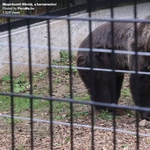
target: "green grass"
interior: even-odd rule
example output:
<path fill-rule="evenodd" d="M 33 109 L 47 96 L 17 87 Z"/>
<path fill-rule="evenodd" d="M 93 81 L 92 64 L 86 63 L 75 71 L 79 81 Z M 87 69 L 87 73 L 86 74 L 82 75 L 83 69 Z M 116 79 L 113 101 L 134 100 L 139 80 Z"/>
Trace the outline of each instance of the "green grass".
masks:
<path fill-rule="evenodd" d="M 16 148 L 18 150 L 27 150 L 24 145 L 25 144 L 19 144 L 21 145 L 17 145 Z"/>
<path fill-rule="evenodd" d="M 107 111 L 103 110 L 97 115 L 98 119 L 99 117 L 104 120 L 112 120 L 113 118 L 112 114 L 107 110 L 105 110 Z"/>
<path fill-rule="evenodd" d="M 80 111 L 76 112 L 73 112 L 73 116 L 78 117 L 90 116 L 88 115 L 91 114 L 87 111 L 78 112 Z"/>
<path fill-rule="evenodd" d="M 124 149 L 128 147 L 128 145 L 127 144 L 123 144 L 122 147 Z"/>
<path fill-rule="evenodd" d="M 19 114 L 23 112 L 31 110 L 30 109 L 30 99 L 26 98 L 19 97 L 15 97 L 13 98 L 14 106 L 14 110 L 15 114 L 19 115 Z M 53 105 L 52 103 L 53 109 L 53 113 L 55 113 L 59 115 L 62 113 L 60 112 L 67 112 L 67 111 L 69 112 L 70 107 L 69 103 L 63 102 L 61 102 L 53 101 Z M 33 110 L 37 110 L 42 112 L 43 111 L 47 111 L 45 110 L 49 111 L 50 105 L 49 101 L 36 99 L 33 99 Z M 8 96 L 0 96 L 0 112 L 10 112 L 11 108 L 11 98 Z"/>
<path fill-rule="evenodd" d="M 130 89 L 128 88 L 123 88 L 121 92 L 122 96 L 125 97 L 129 97 L 130 95 Z"/>
<path fill-rule="evenodd" d="M 85 93 L 84 96 L 78 96 L 74 97 L 75 100 L 84 101 L 90 101 L 90 98 L 89 94 Z"/>
<path fill-rule="evenodd" d="M 126 110 L 128 118 L 129 117 L 134 117 L 136 115 L 132 112 L 134 111 L 129 110 Z"/>
<path fill-rule="evenodd" d="M 2 77 L 2 81 L 5 82 L 10 82 L 11 79 L 9 75 L 6 75 Z"/>
<path fill-rule="evenodd" d="M 21 73 L 23 74 L 20 74 L 20 76 L 16 78 L 13 78 L 13 89 L 14 93 L 18 93 L 26 91 L 26 89 L 29 89 L 30 87 L 29 81 L 27 75 L 25 73 Z M 3 91 L 8 92 L 10 92 L 10 85 L 11 79 L 9 75 L 4 75 L 6 76 L 2 77 L 2 84 L 5 88 L 4 87 L 5 90 Z"/>
<path fill-rule="evenodd" d="M 65 102 L 53 102 L 53 112 L 55 113 L 63 111 L 66 111 L 68 108 L 68 111 L 70 106 L 69 103 Z"/>
<path fill-rule="evenodd" d="M 11 124 L 12 121 L 11 118 L 5 117 L 3 118 L 2 118 L 4 123 L 9 124 Z M 23 121 L 24 120 L 14 118 L 14 122 L 15 124 L 18 123 L 22 123 Z"/>
<path fill-rule="evenodd" d="M 11 110 L 10 109 L 10 97 L 8 96 L 0 96 L 0 112 L 7 111 Z"/>
<path fill-rule="evenodd" d="M 44 78 L 48 75 L 48 71 L 46 70 L 47 71 L 43 70 L 45 71 L 39 71 L 37 74 L 33 75 L 33 81 L 36 81 L 46 79 Z"/>
<path fill-rule="evenodd" d="M 69 68 L 69 55 L 68 51 L 61 50 L 60 53 L 60 60 L 55 60 L 53 61 L 53 65 L 68 66 Z M 75 58 L 74 54 L 71 54 L 72 63 L 71 66 L 74 67 L 76 66 L 75 59 Z M 60 74 L 60 67 L 59 69 L 57 68 L 53 68 L 53 72 L 57 75 L 59 75 Z M 70 70 L 71 69 L 67 68 L 65 69 L 61 69 L 62 70 L 63 70 L 65 74 L 69 74 Z M 77 73 L 77 69 L 72 69 L 72 73 L 75 74 Z"/>
<path fill-rule="evenodd" d="M 13 97 L 13 99 L 10 96 L 0 96 L 0 113 L 7 112 L 8 115 L 11 111 L 11 105 L 12 99 L 13 101 L 13 105 L 15 116 L 29 116 L 31 101 L 29 98 L 17 97 Z M 52 69 L 53 72 L 52 72 L 54 76 L 53 81 L 53 86 L 57 86 L 59 84 L 63 84 L 64 92 L 58 97 L 66 98 L 70 98 L 69 89 L 69 69 L 55 68 Z M 48 84 L 44 86 L 43 87 L 43 83 L 45 84 L 47 80 L 45 80 L 48 76 L 48 69 L 45 70 L 41 71 L 40 71 L 32 76 L 33 82 L 34 83 L 33 88 L 33 94 L 37 96 L 38 96 L 42 93 L 44 97 L 49 95 L 49 88 Z M 29 94 L 30 86 L 29 77 L 27 74 L 23 73 L 17 77 L 13 78 L 13 87 L 14 93 L 20 94 L 23 93 Z M 63 102 L 57 101 L 53 101 L 53 118 L 57 120 L 60 120 L 65 118 L 70 117 L 70 103 Z M 50 102 L 46 100 L 33 99 L 33 111 L 35 111 L 35 113 L 40 114 L 45 113 L 43 112 L 49 113 L 50 109 Z M 53 64 L 58 65 L 65 66 L 69 66 L 69 55 L 68 51 L 60 51 L 60 60 L 58 61 L 54 61 Z M 11 77 L 9 75 L 5 75 L 2 79 L 1 82 L 2 88 L 1 92 L 10 92 Z M 72 106 L 76 109 L 75 110 L 72 116 L 80 117 L 89 115 L 87 111 L 87 110 L 78 110 L 78 107 L 81 109 L 81 106 L 78 106 L 76 104 Z M 90 96 L 86 93 L 83 95 L 75 95 L 73 99 L 81 101 L 84 100 L 90 100 Z M 72 66 L 75 66 L 75 57 L 72 53 L 71 57 L 72 59 Z M 72 69 L 72 70 L 74 74 L 72 75 L 75 75 L 77 71 L 76 69 Z M 10 122 L 12 120 L 6 119 L 5 120 L 6 122 Z M 83 108 L 85 106 L 83 105 L 82 105 Z M 17 119 L 16 122 L 18 121 Z"/>
<path fill-rule="evenodd" d="M 30 108 L 30 99 L 26 98 L 18 97 L 14 97 L 13 99 L 14 109 L 15 113 L 18 113 L 29 110 Z M 9 111 L 10 111 L 11 107 L 11 98 L 8 96 L 0 96 L 0 112 Z M 39 100 L 33 99 L 33 109 L 44 109 L 45 107 L 49 107 L 49 102 L 44 100 Z"/>
<path fill-rule="evenodd" d="M 19 77 L 13 78 L 13 89 L 14 93 L 22 93 L 28 91 L 28 90 L 30 87 L 29 79 L 27 75 L 25 73 L 21 73 Z M 2 81 L 3 91 L 6 92 L 10 92 L 10 87 L 11 79 L 9 75 L 6 75 L 2 77 Z M 48 71 L 46 70 L 42 71 L 39 71 L 37 74 L 33 75 L 32 80 L 33 78 L 33 82 L 35 82 L 45 79 L 48 74 Z"/>

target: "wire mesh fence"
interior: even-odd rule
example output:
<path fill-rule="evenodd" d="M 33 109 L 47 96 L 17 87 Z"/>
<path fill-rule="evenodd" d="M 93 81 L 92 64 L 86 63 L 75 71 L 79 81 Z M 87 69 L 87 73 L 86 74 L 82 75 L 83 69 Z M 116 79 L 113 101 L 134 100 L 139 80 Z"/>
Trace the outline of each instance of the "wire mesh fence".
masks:
<path fill-rule="evenodd" d="M 70 1 L 66 1 L 67 15 L 62 17 L 45 15 L 46 16 L 1 14 L 0 18 L 5 18 L 7 21 L 7 38 L 1 39 L 0 46 L 1 50 L 5 49 L 8 50 L 8 57 L 5 61 L 2 57 L 6 52 L 1 51 L 3 55 L 0 57 L 1 69 L 4 65 L 8 73 L 1 78 L 0 103 L 0 147 L 3 149 L 51 149 L 106 149 L 149 149 L 150 145 L 149 143 L 150 137 L 149 131 L 150 109 L 150 94 L 149 90 L 150 86 L 149 59 L 150 55 L 149 51 L 150 47 L 150 16 L 142 19 L 137 18 L 137 5 L 136 0 L 133 1 L 133 19 L 118 19 L 114 18 L 114 12 L 113 1 L 109 1 L 110 7 L 110 18 L 96 18 L 92 17 L 92 1 L 89 0 L 87 5 L 88 17 L 72 17 L 70 14 Z M 52 39 L 52 31 L 54 27 L 51 23 L 55 21 L 66 21 L 67 35 L 67 47 L 53 46 Z M 88 36 L 83 40 L 78 48 L 72 47 L 73 40 L 72 35 L 72 21 L 80 21 L 88 23 Z M 32 44 L 33 40 L 33 33 L 31 29 L 30 20 L 46 20 L 46 44 Z M 10 19 L 15 19 L 13 18 L 26 19 L 26 35 L 20 37 L 19 42 L 15 43 L 12 37 L 14 33 L 11 27 Z M 40 50 L 46 49 L 47 63 L 43 63 L 39 61 L 33 62 L 33 58 L 38 58 L 34 51 L 38 49 L 41 56 Z M 28 53 L 25 61 L 21 52 L 16 58 L 14 52 L 14 48 L 22 49 Z M 53 51 L 59 51 L 60 57 L 57 61 L 53 59 Z M 102 22 L 101 26 L 93 30 L 92 25 L 93 22 Z M 27 69 L 26 73 L 22 72 L 16 76 L 17 70 L 21 70 L 25 65 Z M 35 67 L 44 68 L 35 73 Z M 21 40 L 26 37 L 27 42 Z M 63 36 L 58 33 L 58 37 Z M 5 36 L 1 34 L 0 38 Z M 15 66 L 19 66 L 16 70 Z"/>

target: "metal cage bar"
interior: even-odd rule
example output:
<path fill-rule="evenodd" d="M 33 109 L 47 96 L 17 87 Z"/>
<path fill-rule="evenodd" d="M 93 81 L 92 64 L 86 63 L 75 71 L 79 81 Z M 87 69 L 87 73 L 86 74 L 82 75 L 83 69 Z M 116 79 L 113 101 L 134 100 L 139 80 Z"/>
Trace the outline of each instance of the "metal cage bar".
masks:
<path fill-rule="evenodd" d="M 113 139 L 112 141 L 114 150 L 118 149 L 117 148 L 117 133 L 126 133 L 136 135 L 136 149 L 139 150 L 140 144 L 140 135 L 150 137 L 150 134 L 146 134 L 140 133 L 139 118 L 139 111 L 143 111 L 150 112 L 150 108 L 148 107 L 133 106 L 119 105 L 116 104 L 116 73 L 130 73 L 135 75 L 136 79 L 136 93 L 139 93 L 139 80 L 138 75 L 141 74 L 150 75 L 150 73 L 145 71 L 138 71 L 138 56 L 150 56 L 150 52 L 138 52 L 137 48 L 138 44 L 138 38 L 137 23 L 143 22 L 146 23 L 150 23 L 150 20 L 137 19 L 137 0 L 133 0 L 134 5 L 134 19 L 114 19 L 114 12 L 115 0 L 109 0 L 110 10 L 111 18 L 107 19 L 100 19 L 92 17 L 92 11 L 96 9 L 95 7 L 97 2 L 103 2 L 98 0 L 92 1 L 93 0 L 84 1 L 84 0 L 80 3 L 87 3 L 88 17 L 86 18 L 72 18 L 70 14 L 71 14 L 72 5 L 78 5 L 79 1 L 72 0 L 62 1 L 61 5 L 62 7 L 66 6 L 67 16 L 60 17 L 54 16 L 45 15 L 45 16 L 20 15 L 12 15 L 0 14 L 0 18 L 7 18 L 8 43 L 0 43 L 0 46 L 7 47 L 9 48 L 9 61 L 0 61 L 0 63 L 9 64 L 10 70 L 9 69 L 10 77 L 10 92 L 0 92 L 0 95 L 9 96 L 11 99 L 11 115 L 1 114 L 0 113 L 0 117 L 6 117 L 11 118 L 11 140 L 12 144 L 11 146 L 13 150 L 17 149 L 16 148 L 15 137 L 15 124 L 14 119 L 26 120 L 30 121 L 30 148 L 31 150 L 35 149 L 34 142 L 35 144 L 34 135 L 34 121 L 41 122 L 49 124 L 49 135 L 50 141 L 49 148 L 52 150 L 54 149 L 55 140 L 54 125 L 65 125 L 70 127 L 70 149 L 73 150 L 74 148 L 74 127 L 85 127 L 91 129 L 91 143 L 90 148 L 94 150 L 96 146 L 95 141 L 95 129 L 98 129 L 110 131 L 113 133 Z M 111 83 L 112 87 L 112 104 L 99 102 L 89 101 L 79 101 L 74 99 L 73 90 L 73 69 L 83 70 L 87 70 L 90 72 L 91 86 L 90 84 L 92 90 L 91 94 L 93 99 L 95 99 L 95 84 L 94 73 L 99 71 L 104 72 L 110 72 L 112 81 Z M 61 48 L 51 46 L 51 19 L 58 20 L 65 20 L 67 23 L 68 47 L 62 48 L 68 52 L 69 63 L 65 66 L 53 65 L 52 61 L 52 50 L 55 49 L 60 50 Z M 118 22 L 127 23 L 132 22 L 134 25 L 134 31 L 135 51 L 128 52 L 126 51 L 115 50 L 114 43 L 114 23 Z M 99 21 L 103 22 L 107 21 L 111 23 L 111 41 L 112 49 L 99 49 L 93 48 L 92 31 L 92 22 Z M 57 98 L 53 97 L 53 69 L 56 68 L 69 69 L 69 98 Z M 48 67 L 48 76 L 49 96 L 35 96 L 33 93 L 33 66 L 44 66 Z M 19 65 L 28 65 L 29 73 L 29 84 L 30 82 L 29 94 L 17 94 L 14 92 L 13 81 L 13 65 Z M 71 44 L 72 44 L 72 35 L 71 22 L 73 21 L 81 21 L 88 22 L 89 40 L 89 48 L 73 48 Z M 13 18 L 26 19 L 28 44 L 29 45 L 19 44 L 16 45 L 12 43 L 11 30 L 11 26 L 10 19 Z M 47 46 L 33 45 L 31 43 L 31 38 L 30 21 L 32 20 L 39 20 L 41 21 L 46 20 L 47 28 Z M 118 129 L 116 122 L 116 109 L 121 109 L 134 110 L 136 113 L 136 132 L 131 131 L 127 130 Z M 99 126 L 95 125 L 95 115 L 94 106 L 101 106 L 107 108 L 113 108 L 113 113 L 112 128 L 104 127 Z M 86 105 L 90 105 L 90 116 L 91 120 L 90 125 L 85 125 L 74 123 L 74 104 Z M 70 117 L 69 122 L 54 121 L 53 112 L 54 102 L 60 102 L 69 103 Z M 30 102 L 30 117 L 19 117 L 14 115 L 14 97 L 19 97 L 28 98 Z M 135 70 L 120 70 L 116 69 L 115 62 L 116 62 L 115 58 L 116 54 L 122 54 L 131 55 L 135 56 Z M 49 120 L 37 119 L 34 118 L 34 108 L 33 104 L 35 99 L 40 100 L 49 101 Z M 72 52 L 78 50 L 85 52 L 89 52 L 90 56 L 90 67 L 79 67 L 73 66 L 72 61 Z M 111 56 L 111 69 L 99 68 L 94 68 L 94 61 L 93 54 L 94 52 L 105 53 L 109 53 Z M 46 48 L 48 53 L 48 64 L 32 63 L 32 48 Z M 28 52 L 28 63 L 18 62 L 14 61 L 12 55 L 12 46 L 17 47 L 23 47 L 27 48 Z M 139 95 L 137 94 L 137 99 L 139 99 Z M 47 14 L 49 10 L 47 7 Z"/>

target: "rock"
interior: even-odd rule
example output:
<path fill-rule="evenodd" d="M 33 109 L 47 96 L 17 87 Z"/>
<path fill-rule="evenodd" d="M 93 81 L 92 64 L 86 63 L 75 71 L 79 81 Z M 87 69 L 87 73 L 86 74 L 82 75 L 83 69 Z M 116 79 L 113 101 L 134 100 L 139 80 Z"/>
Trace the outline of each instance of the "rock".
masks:
<path fill-rule="evenodd" d="M 150 122 L 144 119 L 145 120 L 140 121 L 139 124 L 141 127 L 142 127 L 150 125 Z"/>

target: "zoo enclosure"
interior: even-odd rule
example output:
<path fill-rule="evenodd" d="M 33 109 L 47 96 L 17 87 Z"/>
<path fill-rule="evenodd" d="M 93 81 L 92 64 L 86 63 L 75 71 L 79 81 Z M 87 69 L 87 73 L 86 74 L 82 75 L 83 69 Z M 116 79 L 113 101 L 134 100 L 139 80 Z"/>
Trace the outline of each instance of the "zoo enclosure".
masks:
<path fill-rule="evenodd" d="M 73 126 L 81 126 L 79 125 L 74 123 L 73 118 L 73 107 L 74 103 L 78 103 L 84 105 L 90 105 L 91 107 L 91 126 L 87 126 L 91 128 L 91 149 L 94 149 L 95 146 L 94 141 L 94 129 L 96 128 L 94 125 L 94 114 L 93 105 L 97 105 L 107 107 L 134 110 L 138 112 L 140 110 L 150 111 L 150 109 L 149 108 L 145 108 L 132 106 L 122 106 L 113 104 L 101 103 L 92 102 L 86 101 L 80 101 L 74 100 L 72 88 L 72 69 L 81 69 L 81 68 L 73 67 L 72 64 L 72 52 L 73 50 L 71 46 L 71 33 L 70 22 L 73 20 L 89 21 L 89 34 L 91 31 L 91 22 L 94 21 L 109 21 L 113 23 L 114 22 L 131 22 L 135 23 L 142 22 L 144 21 L 140 19 L 136 19 L 136 1 L 132 2 L 134 3 L 134 14 L 135 19 L 131 19 L 121 20 L 113 19 L 113 2 L 109 3 L 109 6 L 111 6 L 111 14 L 112 18 L 110 19 L 99 19 L 91 18 L 90 16 L 93 9 L 91 6 L 93 5 L 92 1 L 88 1 L 86 7 L 89 13 L 89 18 L 72 18 L 69 16 L 71 12 L 72 6 L 71 8 L 68 2 L 67 4 L 67 8 L 64 9 L 67 11 L 68 16 L 59 18 L 60 17 L 48 15 L 43 16 L 21 15 L 16 16 L 14 15 L 6 15 L 4 14 L 0 15 L 0 17 L 7 18 L 8 24 L 7 22 L 7 27 L 9 34 L 9 38 L 8 45 L 9 43 L 10 65 L 10 74 L 11 80 L 10 84 L 11 90 L 9 93 L 4 92 L 0 92 L 1 95 L 6 95 L 11 97 L 11 115 L 5 115 L 1 114 L 0 116 L 3 117 L 10 117 L 11 119 L 12 135 L 11 133 L 12 139 L 12 149 L 15 149 L 14 124 L 14 118 L 29 120 L 31 121 L 31 127 L 30 125 L 31 133 L 31 149 L 34 149 L 34 137 L 33 135 L 34 121 L 46 122 L 50 124 L 50 137 L 51 141 L 50 144 L 50 148 L 53 149 L 53 126 L 56 124 L 60 124 L 60 122 L 53 120 L 53 114 L 52 110 L 53 106 L 53 101 L 61 101 L 66 102 L 70 104 L 70 123 L 61 123 L 63 125 L 68 125 L 70 128 L 70 135 L 71 139 L 70 146 L 71 144 L 71 149 L 73 149 L 74 142 L 73 137 L 74 132 L 73 130 Z M 49 93 L 49 97 L 42 97 L 33 95 L 32 86 L 33 88 L 32 81 L 32 54 L 30 32 L 30 22 L 32 22 L 32 20 L 47 20 L 47 24 L 48 44 L 48 50 L 49 56 L 48 54 L 49 61 L 48 65 L 49 71 L 49 85 L 50 89 Z M 28 62 L 29 68 L 29 72 L 30 88 L 29 90 L 30 94 L 28 95 L 22 94 L 18 94 L 14 93 L 13 88 L 13 66 L 12 68 L 13 63 L 11 49 L 12 51 L 11 42 L 11 33 L 12 25 L 10 21 L 10 18 L 14 18 L 25 19 L 27 25 L 28 31 L 27 29 L 28 35 L 28 44 L 29 64 Z M 61 20 L 67 20 L 68 24 L 68 34 L 69 40 L 68 44 L 69 60 L 69 65 L 67 66 L 54 66 L 52 65 L 50 37 L 51 35 L 49 23 L 52 19 Z M 70 97 L 68 98 L 62 98 L 58 99 L 53 97 L 53 93 L 52 88 L 53 90 L 52 79 L 52 71 L 54 67 L 62 67 L 67 68 L 69 69 L 70 83 Z M 44 120 L 37 120 L 33 118 L 33 103 L 34 99 L 37 99 L 42 100 L 40 99 L 46 100 L 50 102 L 50 121 Z M 14 116 L 14 106 L 13 101 L 14 97 L 25 97 L 30 99 L 30 118 L 26 118 L 18 117 Z M 113 135 L 114 133 L 113 139 L 114 149 L 116 149 L 116 131 L 117 133 L 116 123 L 115 118 L 116 120 L 115 112 L 113 115 L 113 128 L 109 130 L 113 131 Z M 137 143 L 136 141 L 137 146 L 136 149 L 140 148 L 139 147 L 139 117 L 137 113 L 136 126 L 137 124 L 137 132 L 135 133 L 137 138 Z M 93 51 L 92 47 L 92 43 L 90 41 L 90 49 L 85 49 L 85 51 Z M 123 70 L 123 72 L 128 73 L 134 73 L 138 74 L 138 71 L 132 72 L 125 70 Z M 88 69 L 92 70 L 96 68 L 82 68 L 83 69 Z M 115 54 L 115 49 L 110 52 Z M 150 21 L 146 21 L 144 22 L 150 23 Z M 116 72 L 113 68 L 112 72 Z M 104 52 L 109 52 L 106 50 L 104 50 Z M 132 54 L 134 54 L 138 55 L 136 52 Z M 148 54 L 144 54 L 148 56 L 150 55 Z M 114 80 L 113 76 L 111 80 Z M 123 132 L 124 131 L 119 131 L 119 132 Z M 146 135 L 149 136 L 149 134 Z"/>

